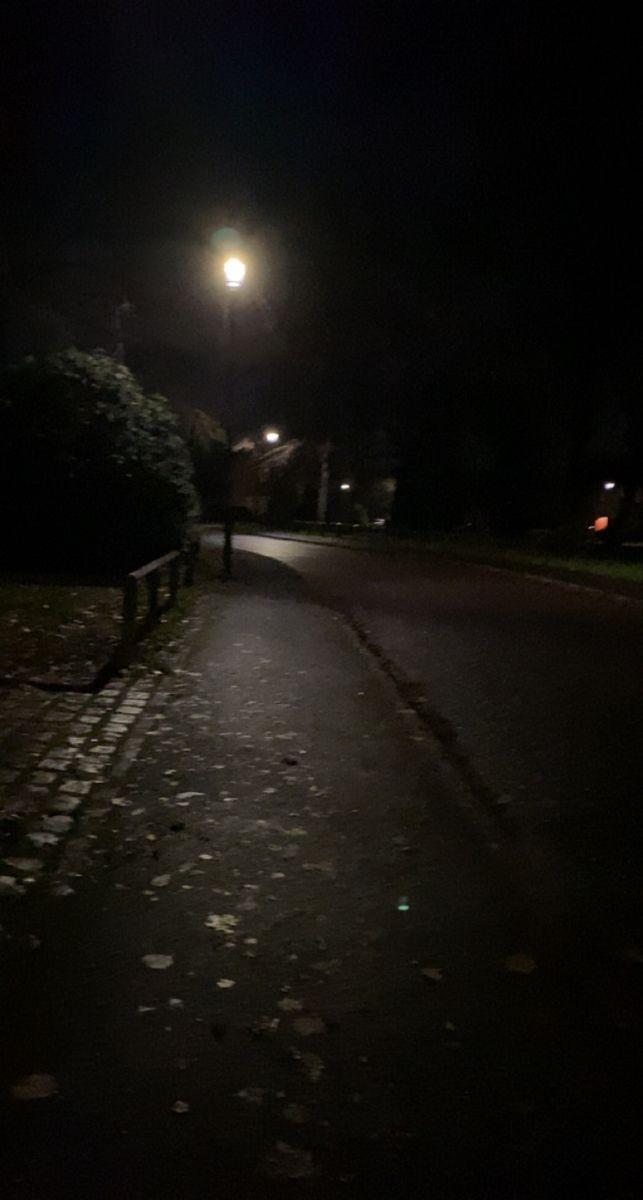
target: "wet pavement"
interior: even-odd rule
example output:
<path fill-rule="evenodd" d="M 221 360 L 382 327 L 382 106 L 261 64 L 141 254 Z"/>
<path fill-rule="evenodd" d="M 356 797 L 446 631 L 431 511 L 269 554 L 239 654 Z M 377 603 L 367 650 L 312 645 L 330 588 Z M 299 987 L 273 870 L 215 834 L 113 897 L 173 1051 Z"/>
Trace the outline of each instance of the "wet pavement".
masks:
<path fill-rule="evenodd" d="M 200 597 L 185 627 L 185 647 L 171 675 L 129 678 L 101 697 L 66 708 L 61 698 L 44 707 L 30 764 L 16 751 L 8 805 L 38 806 L 12 834 L 2 869 L 20 885 L 0 900 L 2 1143 L 0 1194 L 36 1200 L 90 1195 L 93 1200 L 272 1196 L 451 1197 L 634 1196 L 639 1194 L 640 964 L 635 946 L 620 957 L 557 920 L 523 887 L 505 837 L 444 764 L 430 735 L 339 615 L 313 602 L 291 571 L 250 554 L 238 558 L 238 580 Z M 25 839 L 57 814 L 70 816 L 72 825 L 30 854 L 44 866 L 22 869 Z M 94 775 L 81 774 L 93 748 L 113 746 Z M 61 793 L 81 800 L 69 815 L 55 807 Z M 64 794 L 61 778 L 91 787 Z M 75 756 L 51 755 L 52 744 L 73 749 Z M 36 783 L 36 771 L 56 777 Z"/>

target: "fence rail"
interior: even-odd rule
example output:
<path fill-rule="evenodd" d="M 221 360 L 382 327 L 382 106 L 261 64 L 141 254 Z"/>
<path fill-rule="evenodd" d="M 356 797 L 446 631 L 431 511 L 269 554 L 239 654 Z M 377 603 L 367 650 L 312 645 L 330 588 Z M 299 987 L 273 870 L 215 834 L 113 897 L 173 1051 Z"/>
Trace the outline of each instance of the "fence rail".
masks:
<path fill-rule="evenodd" d="M 122 642 L 129 644 L 149 630 L 159 619 L 162 613 L 176 604 L 180 586 L 192 586 L 199 549 L 198 542 L 193 542 L 186 551 L 173 551 L 129 573 L 123 586 L 122 633 Z M 147 602 L 143 621 L 139 623 L 139 596 L 144 586 Z M 167 594 L 162 598 L 161 591 L 164 586 Z"/>

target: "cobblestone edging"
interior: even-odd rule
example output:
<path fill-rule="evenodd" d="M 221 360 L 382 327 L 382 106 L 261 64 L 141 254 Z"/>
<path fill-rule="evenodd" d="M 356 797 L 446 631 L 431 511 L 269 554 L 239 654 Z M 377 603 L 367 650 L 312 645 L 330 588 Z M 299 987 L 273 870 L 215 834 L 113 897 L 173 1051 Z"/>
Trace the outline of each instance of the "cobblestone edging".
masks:
<path fill-rule="evenodd" d="M 102 786 L 117 785 L 136 760 L 147 738 L 156 736 L 166 716 L 168 674 L 181 674 L 181 666 L 188 656 L 196 634 L 217 608 L 211 591 L 196 598 L 190 612 L 180 620 L 178 633 L 164 648 L 165 671 L 136 665 L 109 683 L 99 694 L 51 693 L 28 687 L 0 689 L 0 897 L 23 895 L 29 885 L 37 882 L 53 859 L 65 850 L 64 837 L 72 831 L 84 805 Z"/>
<path fill-rule="evenodd" d="M 136 758 L 146 735 L 163 714 L 149 711 L 162 677 L 157 673 L 140 673 L 113 681 L 98 695 L 61 694 L 51 695 L 28 687 L 0 692 L 0 895 L 22 894 L 28 884 L 35 882 L 46 863 L 34 856 L 50 853 L 74 824 L 74 814 L 97 786 L 120 777 Z"/>

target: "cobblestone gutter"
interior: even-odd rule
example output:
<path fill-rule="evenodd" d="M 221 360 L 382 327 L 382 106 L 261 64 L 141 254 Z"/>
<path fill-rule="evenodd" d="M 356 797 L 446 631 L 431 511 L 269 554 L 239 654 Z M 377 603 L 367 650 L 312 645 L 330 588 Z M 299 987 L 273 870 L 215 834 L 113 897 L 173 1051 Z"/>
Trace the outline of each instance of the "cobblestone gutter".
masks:
<path fill-rule="evenodd" d="M 157 674 L 138 672 L 133 676 L 111 682 L 100 695 L 48 694 L 27 687 L 0 692 L 0 894 L 18 893 L 37 878 L 45 863 L 33 854 L 52 854 L 60 838 L 73 827 L 75 812 L 98 785 L 119 777 L 136 758 L 146 734 L 162 716 L 150 711 L 160 678 Z"/>

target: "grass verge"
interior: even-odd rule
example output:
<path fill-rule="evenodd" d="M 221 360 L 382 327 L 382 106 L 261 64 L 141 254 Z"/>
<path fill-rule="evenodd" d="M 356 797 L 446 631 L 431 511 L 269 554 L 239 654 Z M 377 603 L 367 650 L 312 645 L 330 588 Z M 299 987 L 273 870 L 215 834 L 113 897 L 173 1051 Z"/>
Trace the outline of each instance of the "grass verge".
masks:
<path fill-rule="evenodd" d="M 452 539 L 422 543 L 423 547 L 432 553 L 439 553 L 447 557 L 541 573 L 595 577 L 597 582 L 601 580 L 621 581 L 636 585 L 643 585 L 643 562 L 627 562 L 600 556 L 558 554 L 493 543 L 472 544 Z"/>
<path fill-rule="evenodd" d="M 121 632 L 122 591 L 119 587 L 47 582 L 24 582 L 0 576 L 0 682 L 12 684 L 34 681 L 65 686 L 80 686 L 92 679 L 110 657 L 119 641 Z"/>

